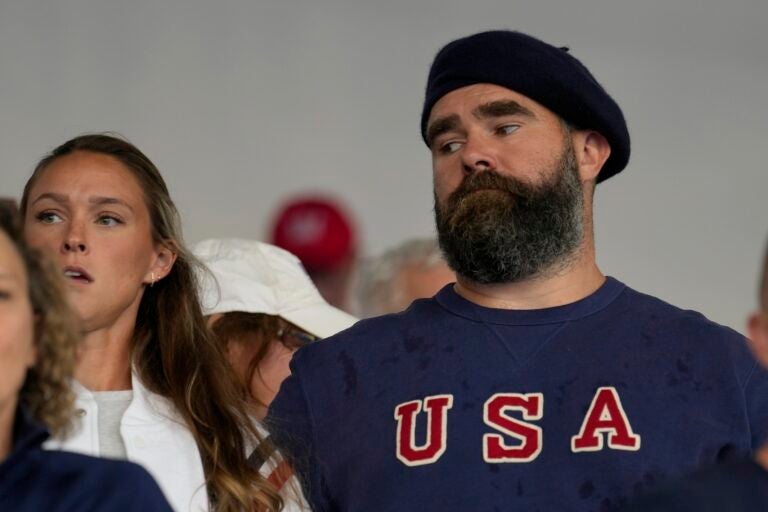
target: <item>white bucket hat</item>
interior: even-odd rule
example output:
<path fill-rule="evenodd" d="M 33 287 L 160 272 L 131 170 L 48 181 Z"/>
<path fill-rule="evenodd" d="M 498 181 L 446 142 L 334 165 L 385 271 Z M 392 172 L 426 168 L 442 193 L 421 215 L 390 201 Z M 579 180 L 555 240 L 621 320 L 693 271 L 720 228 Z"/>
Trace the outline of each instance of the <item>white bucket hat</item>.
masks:
<path fill-rule="evenodd" d="M 236 311 L 274 315 L 282 318 L 315 336 L 326 338 L 353 325 L 358 319 L 326 303 L 298 259 L 292 254 L 273 245 L 247 239 L 209 239 L 200 242 L 193 247 L 194 254 L 211 272 L 201 275 L 200 296 L 203 310 L 206 315 Z"/>

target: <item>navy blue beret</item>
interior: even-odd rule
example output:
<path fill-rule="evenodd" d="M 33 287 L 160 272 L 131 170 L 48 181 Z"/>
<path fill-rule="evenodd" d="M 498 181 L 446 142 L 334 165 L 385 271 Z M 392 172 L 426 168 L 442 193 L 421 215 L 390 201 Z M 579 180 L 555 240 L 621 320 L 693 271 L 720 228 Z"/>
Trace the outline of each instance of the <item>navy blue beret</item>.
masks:
<path fill-rule="evenodd" d="M 630 154 L 630 138 L 622 111 L 582 63 L 565 50 L 552 46 L 526 34 L 514 31 L 487 31 L 450 42 L 436 55 L 429 74 L 421 120 L 422 136 L 426 142 L 427 123 L 432 107 L 441 97 L 458 88 L 479 83 L 488 83 L 502 86 L 528 97 L 544 106 L 577 128 L 595 130 L 604 136 L 610 144 L 611 152 L 597 179 L 599 183 L 626 168 Z"/>

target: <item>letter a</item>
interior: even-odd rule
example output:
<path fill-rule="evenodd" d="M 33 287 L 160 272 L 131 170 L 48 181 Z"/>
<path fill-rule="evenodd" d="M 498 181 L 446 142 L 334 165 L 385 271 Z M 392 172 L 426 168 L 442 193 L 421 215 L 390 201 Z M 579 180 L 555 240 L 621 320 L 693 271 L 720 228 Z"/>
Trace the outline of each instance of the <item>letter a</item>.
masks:
<path fill-rule="evenodd" d="M 593 451 L 603 450 L 603 436 L 606 435 L 608 439 L 608 445 L 611 449 L 633 451 L 639 450 L 641 442 L 641 437 L 633 433 L 631 426 L 623 409 L 618 393 L 614 387 L 601 387 L 597 391 L 583 422 L 579 434 L 572 437 L 572 452 Z"/>
<path fill-rule="evenodd" d="M 427 415 L 426 441 L 423 445 L 417 446 L 415 440 L 416 420 L 419 413 L 422 409 L 422 400 L 417 400 L 408 402 L 398 405 L 395 410 L 394 417 L 397 421 L 396 446 L 396 457 L 407 466 L 417 466 L 429 464 L 436 462 L 446 450 L 447 436 L 447 412 L 453 405 L 453 395 L 437 395 L 427 397 L 423 401 L 423 407 Z"/>

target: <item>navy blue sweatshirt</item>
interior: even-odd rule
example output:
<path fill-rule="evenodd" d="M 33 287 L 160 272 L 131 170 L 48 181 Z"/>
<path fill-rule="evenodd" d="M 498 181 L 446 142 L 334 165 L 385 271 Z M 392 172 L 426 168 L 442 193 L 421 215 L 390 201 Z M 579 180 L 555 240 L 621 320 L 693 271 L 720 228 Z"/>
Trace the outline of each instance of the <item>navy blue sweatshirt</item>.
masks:
<path fill-rule="evenodd" d="M 27 512 L 86 512 L 90 511 L 131 512 L 168 512 L 172 510 L 154 480 L 143 468 L 131 462 L 96 458 L 74 453 L 43 450 L 41 445 L 50 436 L 45 428 L 31 420 L 22 409 L 18 409 L 15 416 L 12 452 L 0 465 L 0 511 Z"/>
<path fill-rule="evenodd" d="M 292 376 L 284 382 L 266 420 L 275 441 L 292 459 L 303 480 L 306 494 L 317 511 L 393 511 L 490 512 L 516 510 L 536 512 L 615 510 L 631 496 L 652 488 L 659 482 L 728 456 L 750 454 L 768 435 L 768 374 L 756 364 L 740 334 L 711 322 L 696 312 L 684 311 L 609 278 L 596 293 L 572 304 L 540 310 L 500 310 L 481 307 L 458 296 L 449 284 L 432 299 L 417 301 L 403 313 L 366 320 L 331 338 L 302 348 L 292 359 Z"/>
<path fill-rule="evenodd" d="M 665 486 L 655 492 L 637 499 L 621 512 L 768 512 L 768 472 L 751 459 L 743 459 L 722 464 L 698 472 L 669 486 Z"/>

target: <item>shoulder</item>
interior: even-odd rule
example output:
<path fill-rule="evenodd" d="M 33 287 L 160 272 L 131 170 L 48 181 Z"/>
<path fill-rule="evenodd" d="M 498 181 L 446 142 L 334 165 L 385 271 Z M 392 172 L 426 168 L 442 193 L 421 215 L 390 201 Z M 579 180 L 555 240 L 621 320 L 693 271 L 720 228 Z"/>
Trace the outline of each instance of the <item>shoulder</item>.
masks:
<path fill-rule="evenodd" d="M 633 342 L 640 343 L 652 353 L 662 354 L 668 359 L 678 358 L 682 361 L 699 360 L 701 364 L 706 364 L 712 371 L 732 373 L 743 386 L 758 366 L 743 335 L 732 329 L 712 321 L 699 312 L 678 307 L 655 297 L 627 288 L 618 307 L 604 325 L 632 338 Z"/>
<path fill-rule="evenodd" d="M 632 289 L 627 287 L 624 296 L 622 308 L 644 322 L 650 327 L 656 327 L 658 331 L 691 336 L 696 336 L 700 339 L 724 339 L 741 343 L 745 339 L 742 335 L 730 328 L 712 321 L 702 314 L 696 311 L 678 307 L 656 297 Z"/>
<path fill-rule="evenodd" d="M 308 425 L 321 417 L 326 418 L 342 413 L 339 408 L 346 408 L 357 400 L 377 394 L 388 379 L 398 379 L 399 362 L 414 359 L 409 356 L 418 351 L 426 350 L 437 351 L 436 344 L 429 341 L 449 329 L 440 315 L 449 315 L 431 300 L 416 302 L 404 312 L 359 321 L 352 327 L 332 337 L 302 347 L 293 357 L 290 364 L 291 376 L 283 382 L 276 398 L 270 406 L 270 419 L 279 423 L 269 425 L 270 430 L 297 429 L 296 422 L 300 420 L 308 424 L 307 429 L 318 425 Z"/>
<path fill-rule="evenodd" d="M 98 485 L 95 492 L 101 492 L 105 497 L 105 503 L 113 503 L 108 507 L 102 509 L 116 510 L 155 511 L 170 511 L 171 508 L 158 485 L 148 472 L 140 465 L 126 461 L 116 460 L 105 460 L 99 471 L 100 475 L 94 476 L 94 484 Z"/>
<path fill-rule="evenodd" d="M 54 450 L 48 451 L 38 450 L 36 454 L 37 462 L 34 473 L 36 481 L 40 487 L 60 495 L 50 497 L 58 502 L 77 503 L 77 510 L 137 510 L 166 511 L 171 509 L 156 483 L 145 469 L 138 465 L 127 461 L 98 458 L 80 454 Z"/>
<path fill-rule="evenodd" d="M 302 366 L 306 360 L 310 365 L 316 365 L 318 361 L 329 362 L 343 360 L 348 357 L 376 357 L 380 353 L 390 349 L 388 343 L 398 342 L 404 338 L 411 336 L 414 331 L 439 329 L 436 323 L 444 312 L 434 299 L 423 299 L 413 302 L 409 308 L 401 312 L 360 320 L 351 327 L 329 338 L 305 346 L 296 353 L 293 360 L 298 366 Z"/>

